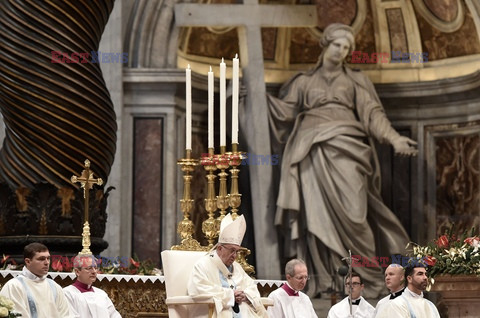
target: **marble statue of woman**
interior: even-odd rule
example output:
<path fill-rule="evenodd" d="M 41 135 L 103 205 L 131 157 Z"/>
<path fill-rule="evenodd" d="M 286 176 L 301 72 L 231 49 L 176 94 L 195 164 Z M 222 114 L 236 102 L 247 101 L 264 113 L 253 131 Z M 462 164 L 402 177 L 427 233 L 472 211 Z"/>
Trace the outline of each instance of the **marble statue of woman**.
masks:
<path fill-rule="evenodd" d="M 306 260 L 311 277 L 308 292 L 313 296 L 331 286 L 332 278 L 341 283 L 336 272 L 350 249 L 353 254 L 371 259 L 377 256 L 404 252 L 408 236 L 398 219 L 383 203 L 380 194 L 378 161 L 372 143 L 372 138 L 392 145 L 397 155 L 416 155 L 416 142 L 399 134 L 392 127 L 370 80 L 360 72 L 348 68 L 344 63 L 345 59 L 354 49 L 354 36 L 351 27 L 341 24 L 331 24 L 324 31 L 320 44 L 323 48 L 317 66 L 308 72 L 296 75 L 283 85 L 278 98 L 268 95 L 269 117 L 272 135 L 279 144 L 284 144 L 279 189 L 277 201 L 276 224 L 281 227 L 284 240 L 283 256 L 287 258 L 298 257 Z M 375 297 L 379 295 L 384 286 L 381 267 L 370 264 L 353 269 L 365 280 L 365 297 Z"/>

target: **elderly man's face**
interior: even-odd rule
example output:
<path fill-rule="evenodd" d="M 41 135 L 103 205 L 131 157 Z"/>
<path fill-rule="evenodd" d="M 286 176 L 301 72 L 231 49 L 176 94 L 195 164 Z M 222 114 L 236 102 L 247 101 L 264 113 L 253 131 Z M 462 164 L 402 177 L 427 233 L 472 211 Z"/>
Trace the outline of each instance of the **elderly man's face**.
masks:
<path fill-rule="evenodd" d="M 292 276 L 286 273 L 286 277 L 289 284 L 294 290 L 299 291 L 303 290 L 304 289 L 308 279 L 308 272 L 307 267 L 303 264 L 296 264 L 294 268 L 294 273 L 296 273 Z"/>
<path fill-rule="evenodd" d="M 75 272 L 78 280 L 83 283 L 87 285 L 91 285 L 96 281 L 97 275 L 97 265 L 92 257 L 81 257 L 80 259 L 79 257 L 79 262 L 78 267 L 75 268 Z"/>
<path fill-rule="evenodd" d="M 241 247 L 236 245 L 230 244 L 225 244 L 223 245 L 219 245 L 217 248 L 217 253 L 220 258 L 224 264 L 228 267 L 228 266 L 232 265 L 236 258 L 238 251 L 242 249 Z"/>
<path fill-rule="evenodd" d="M 324 54 L 324 61 L 328 61 L 334 64 L 339 64 L 343 62 L 347 56 L 349 52 L 350 48 L 350 43 L 348 39 L 344 37 L 340 37 L 332 41 L 328 46 Z"/>

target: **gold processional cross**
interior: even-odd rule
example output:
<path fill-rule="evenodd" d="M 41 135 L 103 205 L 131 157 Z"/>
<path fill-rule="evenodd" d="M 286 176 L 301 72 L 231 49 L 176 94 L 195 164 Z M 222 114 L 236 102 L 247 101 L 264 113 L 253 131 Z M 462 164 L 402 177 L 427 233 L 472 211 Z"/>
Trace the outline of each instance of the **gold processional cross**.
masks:
<path fill-rule="evenodd" d="M 85 163 L 85 168 L 82 172 L 81 176 L 72 175 L 71 182 L 75 184 L 75 183 L 80 182 L 81 186 L 84 190 L 84 223 L 82 235 L 82 244 L 83 248 L 79 255 L 93 255 L 89 248 L 91 244 L 90 239 L 89 216 L 89 191 L 94 184 L 101 185 L 103 184 L 103 180 L 101 178 L 93 179 L 93 173 L 90 169 L 90 162 L 87 158 L 84 163 Z"/>

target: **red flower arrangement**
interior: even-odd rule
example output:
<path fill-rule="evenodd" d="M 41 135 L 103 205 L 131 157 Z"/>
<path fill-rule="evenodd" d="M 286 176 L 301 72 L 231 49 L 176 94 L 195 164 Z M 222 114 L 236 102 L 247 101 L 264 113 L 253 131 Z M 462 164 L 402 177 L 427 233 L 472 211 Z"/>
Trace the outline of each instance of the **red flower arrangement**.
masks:
<path fill-rule="evenodd" d="M 454 224 L 453 226 L 437 239 L 424 246 L 413 243 L 409 244 L 412 248 L 411 256 L 421 259 L 428 267 L 427 275 L 429 276 L 431 283 L 434 283 L 434 277 L 441 274 L 460 275 L 460 274 L 473 275 L 480 275 L 480 236 L 476 234 L 474 228 L 470 231 L 466 231 L 460 236 L 454 234 Z"/>

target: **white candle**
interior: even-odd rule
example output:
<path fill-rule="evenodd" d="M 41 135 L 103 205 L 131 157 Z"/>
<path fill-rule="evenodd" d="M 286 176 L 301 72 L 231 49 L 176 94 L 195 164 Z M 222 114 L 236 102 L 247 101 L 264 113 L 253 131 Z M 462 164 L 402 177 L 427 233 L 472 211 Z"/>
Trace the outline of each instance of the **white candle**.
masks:
<path fill-rule="evenodd" d="M 232 81 L 233 81 L 232 90 L 232 143 L 238 143 L 238 112 L 239 90 L 239 64 L 238 53 L 233 60 Z"/>
<path fill-rule="evenodd" d="M 191 128 L 192 122 L 192 109 L 191 88 L 191 71 L 189 63 L 188 66 L 186 70 L 186 149 L 192 149 L 191 145 L 191 141 L 192 127 Z"/>
<path fill-rule="evenodd" d="M 212 69 L 210 66 L 210 70 L 208 73 L 208 148 L 214 148 L 214 72 L 213 74 Z"/>
<path fill-rule="evenodd" d="M 222 61 L 220 64 L 220 146 L 226 146 L 226 63 L 225 65 L 224 60 L 222 57 Z"/>

